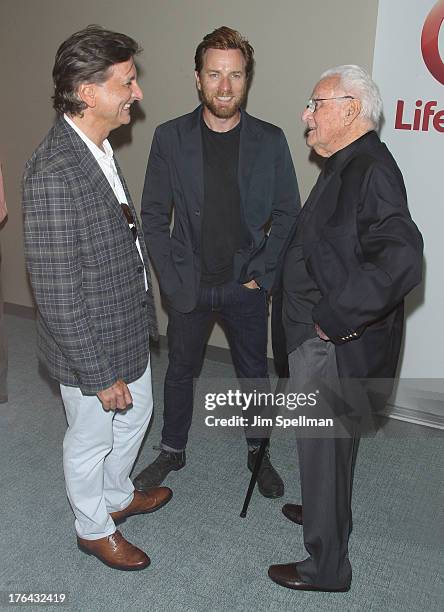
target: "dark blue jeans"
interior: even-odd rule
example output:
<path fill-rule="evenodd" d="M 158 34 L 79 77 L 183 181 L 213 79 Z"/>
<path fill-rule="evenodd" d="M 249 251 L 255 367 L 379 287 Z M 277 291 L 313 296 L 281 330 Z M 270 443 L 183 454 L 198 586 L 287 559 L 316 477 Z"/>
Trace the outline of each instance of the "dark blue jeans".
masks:
<path fill-rule="evenodd" d="M 236 373 L 239 379 L 268 379 L 267 358 L 267 309 L 266 292 L 261 289 L 249 289 L 234 281 L 218 287 L 201 289 L 196 309 L 185 314 L 168 307 L 169 320 L 167 332 L 169 352 L 169 364 L 165 379 L 164 392 L 164 424 L 162 432 L 162 448 L 178 451 L 185 449 L 192 420 L 193 406 L 193 378 L 197 377 L 201 368 L 205 346 L 212 328 L 216 319 L 221 324 L 227 336 Z M 246 441 L 252 446 L 260 445 L 260 440 L 250 438 Z"/>

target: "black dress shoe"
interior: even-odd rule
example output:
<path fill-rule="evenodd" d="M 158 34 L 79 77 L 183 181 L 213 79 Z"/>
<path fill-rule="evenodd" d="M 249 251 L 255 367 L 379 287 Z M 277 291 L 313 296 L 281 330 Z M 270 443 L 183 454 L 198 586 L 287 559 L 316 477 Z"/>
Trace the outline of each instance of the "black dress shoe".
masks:
<path fill-rule="evenodd" d="M 298 563 L 285 564 L 273 565 L 269 567 L 268 574 L 273 581 L 281 586 L 295 590 L 308 591 L 335 592 L 346 592 L 350 589 L 350 585 L 336 588 L 327 588 L 318 586 L 304 582 L 300 576 L 297 569 Z"/>
<path fill-rule="evenodd" d="M 170 472 L 171 471 L 177 471 L 183 468 L 186 464 L 186 458 L 185 451 L 177 452 L 167 451 L 162 449 L 158 457 L 139 474 L 133 481 L 134 486 L 137 491 L 145 491 L 159 486 Z"/>
<path fill-rule="evenodd" d="M 303 525 L 302 505 L 296 504 L 285 504 L 282 508 L 282 513 L 290 520 L 295 523 L 299 525 Z"/>
<path fill-rule="evenodd" d="M 257 482 L 259 491 L 264 497 L 271 498 L 275 498 L 282 497 L 284 493 L 284 484 L 281 478 L 271 463 L 269 454 L 269 450 L 267 447 L 257 476 Z M 248 467 L 251 472 L 253 472 L 259 448 L 255 448 L 254 450 L 248 450 Z"/>

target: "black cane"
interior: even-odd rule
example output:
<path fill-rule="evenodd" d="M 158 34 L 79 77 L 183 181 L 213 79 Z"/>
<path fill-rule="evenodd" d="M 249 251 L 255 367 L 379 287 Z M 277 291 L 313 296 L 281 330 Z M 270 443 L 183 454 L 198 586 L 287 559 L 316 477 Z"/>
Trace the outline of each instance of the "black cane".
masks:
<path fill-rule="evenodd" d="M 266 449 L 269 442 L 269 438 L 263 438 L 260 445 L 257 455 L 254 467 L 245 499 L 240 516 L 240 517 L 245 518 L 246 516 L 251 497 L 254 490 L 257 478 L 258 473 L 261 466 L 264 454 Z"/>
<path fill-rule="evenodd" d="M 257 480 L 257 476 L 261 467 L 265 451 L 269 443 L 270 437 L 262 439 L 257 455 L 253 471 L 247 492 L 241 512 L 239 517 L 245 518 L 247 513 L 248 508 L 255 486 Z M 281 370 L 281 374 L 286 375 L 279 378 L 277 384 L 275 392 L 276 394 L 284 391 L 286 386 L 288 375 L 288 370 L 286 372 Z"/>
<path fill-rule="evenodd" d="M 273 292 L 272 309 L 272 338 L 274 361 L 276 371 L 279 377 L 275 391 L 276 394 L 284 391 L 289 374 L 288 362 L 284 328 L 282 322 L 282 289 Z M 257 455 L 253 471 L 240 516 L 245 519 L 252 495 L 267 446 L 269 443 L 270 437 L 262 439 Z"/>

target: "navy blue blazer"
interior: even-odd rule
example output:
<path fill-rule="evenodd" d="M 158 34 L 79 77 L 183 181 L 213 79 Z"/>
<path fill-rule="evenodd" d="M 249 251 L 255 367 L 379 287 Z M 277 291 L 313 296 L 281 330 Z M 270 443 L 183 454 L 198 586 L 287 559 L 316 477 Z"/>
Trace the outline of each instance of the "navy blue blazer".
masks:
<path fill-rule="evenodd" d="M 197 303 L 201 272 L 201 230 L 204 190 L 201 120 L 202 105 L 193 112 L 160 125 L 155 132 L 149 157 L 141 206 L 142 225 L 149 253 L 157 273 L 162 294 L 174 309 L 184 312 L 192 311 Z M 289 149 L 283 132 L 280 128 L 253 117 L 242 110 L 238 176 L 241 201 L 241 213 L 249 238 L 248 245 L 236 252 L 234 259 L 235 279 L 242 283 L 254 279 L 268 291 L 273 285 L 277 262 L 282 253 L 287 236 L 300 210 L 300 201 L 297 181 Z M 170 235 L 171 210 L 174 206 L 174 224 Z M 267 232 L 271 220 L 271 230 Z"/>

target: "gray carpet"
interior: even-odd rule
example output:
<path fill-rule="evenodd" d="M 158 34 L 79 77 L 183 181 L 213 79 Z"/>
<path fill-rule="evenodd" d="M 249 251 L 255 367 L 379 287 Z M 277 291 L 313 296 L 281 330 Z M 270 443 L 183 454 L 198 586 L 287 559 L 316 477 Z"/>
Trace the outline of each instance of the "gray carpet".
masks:
<path fill-rule="evenodd" d="M 10 345 L 9 403 L 0 406 L 1 520 L 0 557 L 1 610 L 6 609 L 7 592 L 66 592 L 68 601 L 61 609 L 85 611 L 248 611 L 354 611 L 391 612 L 443 610 L 443 544 L 442 438 L 433 431 L 403 425 L 408 435 L 396 439 L 381 437 L 362 441 L 355 476 L 354 500 L 354 531 L 349 548 L 354 574 L 352 588 L 348 594 L 298 593 L 276 586 L 266 575 L 268 565 L 303 559 L 302 529 L 286 520 L 280 512 L 283 502 L 299 500 L 297 460 L 292 433 L 280 431 L 273 437 L 272 456 L 287 485 L 284 499 L 268 501 L 255 491 L 246 520 L 238 517 L 249 478 L 246 468 L 246 448 L 241 432 L 212 434 L 198 414 L 192 429 L 186 469 L 172 474 L 167 483 L 175 492 L 169 506 L 152 515 L 131 517 L 121 528 L 126 538 L 147 551 L 153 562 L 145 572 L 116 572 L 77 550 L 73 528 L 73 517 L 65 495 L 61 456 L 65 420 L 58 390 L 39 370 L 35 354 L 35 323 L 8 315 L 7 322 Z M 152 358 L 156 410 L 152 426 L 135 471 L 157 456 L 152 446 L 158 443 L 161 425 L 162 386 L 167 357 L 161 351 Z M 232 366 L 206 360 L 201 379 L 233 376 Z M 39 610 L 42 606 L 27 604 L 24 609 Z M 389 427 L 399 427 L 392 420 Z"/>

